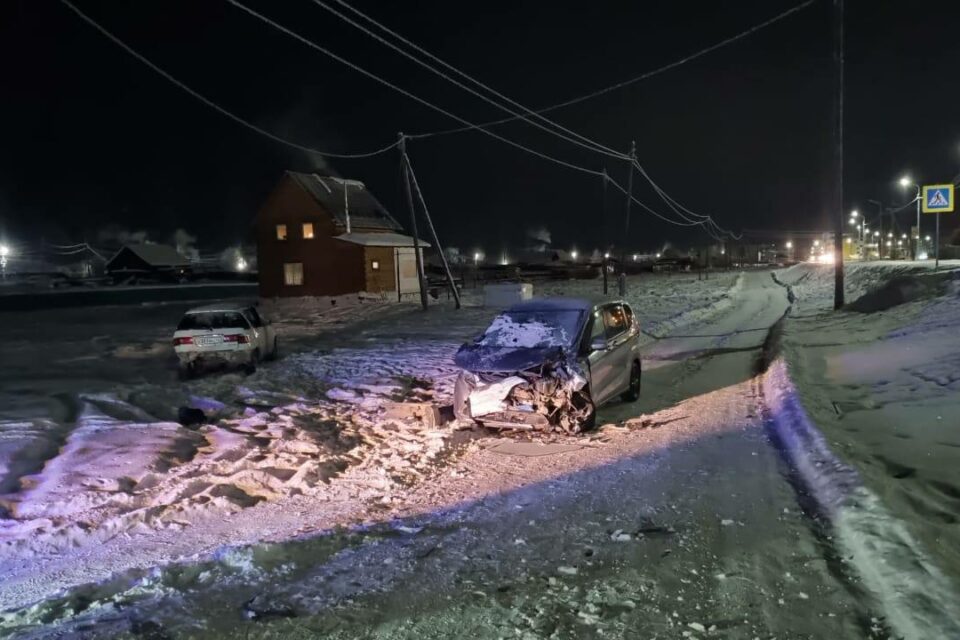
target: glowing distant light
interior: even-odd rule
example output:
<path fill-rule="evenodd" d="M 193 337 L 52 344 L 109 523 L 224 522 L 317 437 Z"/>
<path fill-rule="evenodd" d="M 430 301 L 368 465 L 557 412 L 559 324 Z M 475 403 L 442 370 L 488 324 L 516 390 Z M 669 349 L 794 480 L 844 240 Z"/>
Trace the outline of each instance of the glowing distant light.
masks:
<path fill-rule="evenodd" d="M 9 248 L 5 245 L 0 245 L 0 257 L 5 258 L 9 256 L 10 252 Z"/>
<path fill-rule="evenodd" d="M 661 256 L 661 253 L 656 253 L 656 257 L 658 260 Z"/>
<path fill-rule="evenodd" d="M 888 232 L 887 237 L 892 239 L 893 238 L 893 234 L 892 232 Z"/>
<path fill-rule="evenodd" d="M 237 271 L 242 272 L 248 268 L 248 264 L 244 258 L 242 256 L 236 260 L 235 267 Z"/>
<path fill-rule="evenodd" d="M 819 247 L 820 245 L 820 241 L 815 239 L 813 244 L 815 247 Z"/>
<path fill-rule="evenodd" d="M 576 261 L 578 254 L 577 250 L 572 250 L 571 253 L 571 258 Z"/>
<path fill-rule="evenodd" d="M 922 252 L 918 254 L 918 259 L 921 260 L 927 260 L 929 257 L 928 253 L 924 252 Z"/>
<path fill-rule="evenodd" d="M 609 251 L 604 253 L 604 258 L 607 259 L 609 259 L 610 255 Z"/>
<path fill-rule="evenodd" d="M 912 184 L 912 181 L 909 177 L 905 176 L 900 178 L 899 182 L 900 186 L 905 188 L 911 184 Z"/>
<path fill-rule="evenodd" d="M 793 248 L 793 244 L 792 241 L 787 241 L 785 246 L 786 246 L 787 249 L 791 249 Z"/>
<path fill-rule="evenodd" d="M 879 231 L 875 231 L 874 230 L 873 235 L 876 237 L 880 235 Z"/>
<path fill-rule="evenodd" d="M 633 254 L 632 258 L 634 260 L 632 261 L 637 261 L 638 257 L 637 254 Z"/>
<path fill-rule="evenodd" d="M 927 242 L 931 241 L 931 236 L 927 235 L 925 238 L 925 239 Z"/>
<path fill-rule="evenodd" d="M 898 246 L 902 246 L 903 245 L 903 241 L 902 240 L 898 240 L 897 243 Z"/>
<path fill-rule="evenodd" d="M 847 244 L 851 244 L 852 243 L 852 239 L 851 238 L 847 238 L 846 241 Z"/>

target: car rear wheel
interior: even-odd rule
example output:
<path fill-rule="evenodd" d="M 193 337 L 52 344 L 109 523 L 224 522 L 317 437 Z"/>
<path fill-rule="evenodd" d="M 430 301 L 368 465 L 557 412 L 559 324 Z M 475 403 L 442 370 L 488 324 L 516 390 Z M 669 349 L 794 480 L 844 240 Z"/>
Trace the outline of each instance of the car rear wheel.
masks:
<path fill-rule="evenodd" d="M 252 374 L 256 371 L 260 358 L 260 354 L 259 349 L 252 351 L 249 362 L 245 365 L 244 369 L 247 374 Z"/>
<path fill-rule="evenodd" d="M 624 402 L 635 402 L 640 398 L 641 388 L 642 372 L 640 363 L 638 361 L 634 361 L 631 370 L 629 386 L 627 390 L 621 396 Z"/>
<path fill-rule="evenodd" d="M 275 337 L 273 341 L 272 348 L 269 357 L 270 361 L 275 360 L 279 357 L 278 343 L 278 339 Z"/>
<path fill-rule="evenodd" d="M 180 380 L 188 380 L 194 377 L 196 373 L 196 367 L 195 363 L 191 362 L 187 362 L 185 363 L 180 363 L 178 367 L 178 376 Z"/>

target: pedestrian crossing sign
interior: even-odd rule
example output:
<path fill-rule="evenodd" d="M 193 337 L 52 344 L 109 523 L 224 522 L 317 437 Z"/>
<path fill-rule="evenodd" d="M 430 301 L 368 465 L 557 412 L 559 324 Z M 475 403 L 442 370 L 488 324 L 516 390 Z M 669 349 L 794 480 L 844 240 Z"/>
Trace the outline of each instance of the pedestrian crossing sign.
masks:
<path fill-rule="evenodd" d="M 922 187 L 922 212 L 927 213 L 954 212 L 954 184 L 940 184 L 938 185 L 927 185 Z"/>

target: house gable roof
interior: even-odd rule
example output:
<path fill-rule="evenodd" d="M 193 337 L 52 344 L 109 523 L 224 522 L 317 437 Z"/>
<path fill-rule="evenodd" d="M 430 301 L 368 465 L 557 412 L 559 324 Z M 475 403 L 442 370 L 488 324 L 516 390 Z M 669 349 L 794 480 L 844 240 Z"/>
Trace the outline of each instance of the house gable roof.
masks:
<path fill-rule="evenodd" d="M 402 231 L 402 227 L 380 203 L 367 188 L 348 187 L 349 212 L 352 228 L 394 231 Z M 332 177 L 309 173 L 285 172 L 318 203 L 327 211 L 338 225 L 346 227 L 346 219 L 343 186 Z"/>
<path fill-rule="evenodd" d="M 129 251 L 151 267 L 182 267 L 190 265 L 190 260 L 168 245 L 156 244 L 131 244 L 123 246 L 107 263 L 105 267 L 110 268 L 111 264 L 125 251 Z"/>

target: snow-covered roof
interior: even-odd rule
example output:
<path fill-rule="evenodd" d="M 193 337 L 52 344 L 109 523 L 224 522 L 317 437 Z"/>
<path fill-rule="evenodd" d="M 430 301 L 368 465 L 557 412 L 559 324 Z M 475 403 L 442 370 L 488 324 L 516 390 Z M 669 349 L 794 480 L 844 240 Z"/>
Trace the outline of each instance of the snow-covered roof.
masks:
<path fill-rule="evenodd" d="M 190 260 L 178 252 L 171 246 L 159 244 L 129 244 L 124 246 L 107 262 L 107 268 L 120 255 L 126 250 L 131 252 L 148 264 L 155 267 L 178 267 L 190 265 Z"/>
<path fill-rule="evenodd" d="M 546 298 L 536 298 L 518 303 L 510 307 L 508 311 L 527 311 L 550 310 L 585 310 L 589 311 L 595 303 L 585 299 L 569 297 L 548 297 Z M 614 300 L 605 300 L 601 302 L 617 302 Z"/>
<path fill-rule="evenodd" d="M 193 308 L 189 309 L 186 314 L 208 313 L 219 312 L 239 312 L 249 308 L 253 305 L 240 303 L 216 303 Z"/>
<path fill-rule="evenodd" d="M 349 180 L 351 184 L 347 186 L 351 228 L 379 229 L 401 231 L 402 227 L 380 203 L 361 181 Z M 286 172 L 333 217 L 335 222 L 342 226 L 346 224 L 344 193 L 344 185 L 332 177 L 310 173 Z"/>
<path fill-rule="evenodd" d="M 352 233 L 335 236 L 336 239 L 363 246 L 382 247 L 414 247 L 414 237 L 396 233 L 379 233 L 375 232 L 367 233 L 356 233 Z M 419 243 L 421 247 L 429 248 L 431 245 L 419 239 Z"/>

